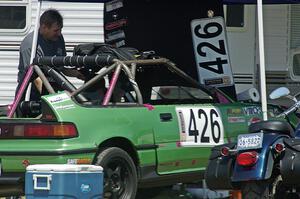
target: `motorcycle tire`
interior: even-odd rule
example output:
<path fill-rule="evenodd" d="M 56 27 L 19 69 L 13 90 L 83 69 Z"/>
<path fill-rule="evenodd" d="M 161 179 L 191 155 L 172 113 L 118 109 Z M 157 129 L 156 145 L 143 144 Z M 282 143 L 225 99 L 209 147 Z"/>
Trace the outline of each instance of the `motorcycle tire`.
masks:
<path fill-rule="evenodd" d="M 286 191 L 288 190 L 282 183 L 282 179 L 281 175 L 277 175 L 279 176 L 272 177 L 271 179 L 262 181 L 250 181 L 242 185 L 241 189 L 242 193 L 242 198 L 245 199 L 278 199 L 289 198 L 289 193 Z"/>

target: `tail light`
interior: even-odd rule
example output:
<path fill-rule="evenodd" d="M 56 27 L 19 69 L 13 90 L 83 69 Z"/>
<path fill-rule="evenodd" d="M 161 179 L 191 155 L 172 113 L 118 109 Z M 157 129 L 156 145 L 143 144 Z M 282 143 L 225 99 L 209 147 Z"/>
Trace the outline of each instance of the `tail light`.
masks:
<path fill-rule="evenodd" d="M 254 151 L 249 151 L 251 152 L 244 152 L 238 155 L 237 157 L 237 161 L 238 165 L 245 166 L 252 166 L 257 162 L 258 158 L 258 153 Z"/>
<path fill-rule="evenodd" d="M 68 138 L 77 137 L 78 133 L 75 125 L 71 123 L 21 123 L 23 124 L 17 123 L 14 123 L 10 124 L 0 124 L 0 139 L 3 138 Z"/>
<path fill-rule="evenodd" d="M 221 155 L 224 156 L 228 156 L 229 154 L 229 148 L 227 147 L 222 147 L 220 153 L 221 151 Z"/>
<path fill-rule="evenodd" d="M 254 117 L 249 120 L 249 124 L 251 124 L 256 123 L 261 121 L 261 119 L 256 117 Z"/>
<path fill-rule="evenodd" d="M 285 149 L 285 148 L 284 144 L 280 143 L 277 143 L 274 148 L 274 150 L 278 153 L 280 153 L 284 151 Z"/>

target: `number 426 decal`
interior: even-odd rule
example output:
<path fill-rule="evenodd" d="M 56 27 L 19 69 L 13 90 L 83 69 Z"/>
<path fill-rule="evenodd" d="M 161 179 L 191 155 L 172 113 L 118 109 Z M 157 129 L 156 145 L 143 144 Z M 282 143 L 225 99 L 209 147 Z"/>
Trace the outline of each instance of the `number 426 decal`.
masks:
<path fill-rule="evenodd" d="M 224 143 L 224 129 L 223 124 L 221 119 L 221 115 L 217 109 L 213 107 L 211 108 L 206 108 L 184 107 L 176 107 L 176 111 L 179 123 L 181 146 L 210 146 L 222 144 Z"/>

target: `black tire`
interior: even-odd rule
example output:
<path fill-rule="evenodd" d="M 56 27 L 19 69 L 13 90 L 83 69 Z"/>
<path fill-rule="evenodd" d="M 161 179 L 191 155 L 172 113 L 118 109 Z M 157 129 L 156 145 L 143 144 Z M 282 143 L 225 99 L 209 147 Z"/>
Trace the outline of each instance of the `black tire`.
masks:
<path fill-rule="evenodd" d="M 242 194 L 242 198 L 245 199 L 278 199 L 289 198 L 288 190 L 282 183 L 282 179 L 281 175 L 277 175 L 279 176 L 274 177 L 269 180 L 259 181 L 251 181 L 244 184 L 241 188 Z"/>
<path fill-rule="evenodd" d="M 103 149 L 100 153 L 97 158 L 96 165 L 99 165 L 103 167 L 104 177 L 104 199 L 134 199 L 136 195 L 137 187 L 137 174 L 136 167 L 131 157 L 123 150 L 119 148 L 115 147 L 111 147 L 109 148 Z"/>

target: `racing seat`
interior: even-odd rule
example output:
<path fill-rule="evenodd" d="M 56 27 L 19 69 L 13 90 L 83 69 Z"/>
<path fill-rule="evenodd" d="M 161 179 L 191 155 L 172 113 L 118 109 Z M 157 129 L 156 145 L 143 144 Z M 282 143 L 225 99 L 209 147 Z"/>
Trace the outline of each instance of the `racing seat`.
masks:
<path fill-rule="evenodd" d="M 252 133 L 253 133 L 261 131 L 265 131 L 275 133 L 280 133 L 292 136 L 294 131 L 290 124 L 288 122 L 284 121 L 274 120 L 270 120 L 272 121 L 263 121 L 255 123 L 252 123 L 249 127 L 249 132 Z"/>

